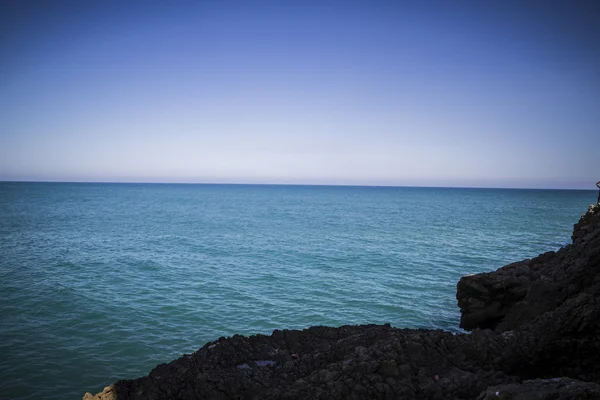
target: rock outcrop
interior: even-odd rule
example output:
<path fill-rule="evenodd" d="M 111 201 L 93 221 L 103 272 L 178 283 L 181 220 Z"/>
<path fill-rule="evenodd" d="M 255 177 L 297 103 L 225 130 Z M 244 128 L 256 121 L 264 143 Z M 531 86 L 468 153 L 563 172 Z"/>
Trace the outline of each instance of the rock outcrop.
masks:
<path fill-rule="evenodd" d="M 600 225 L 600 207 L 590 207 L 575 227 L 572 244 L 560 250 L 504 267 L 495 272 L 464 277 L 458 284 L 457 297 L 462 314 L 461 326 L 473 333 L 455 335 L 445 331 L 396 329 L 388 325 L 343 326 L 338 328 L 314 327 L 303 330 L 276 330 L 270 336 L 260 335 L 245 337 L 237 335 L 209 343 L 194 353 L 167 364 L 158 365 L 147 377 L 117 382 L 95 396 L 86 393 L 85 400 L 166 399 L 361 399 L 366 398 L 401 399 L 524 399 L 533 397 L 543 399 L 600 399 Z"/>
<path fill-rule="evenodd" d="M 461 327 L 467 330 L 475 328 L 486 328 L 502 331 L 515 329 L 548 311 L 556 309 L 568 299 L 574 298 L 584 293 L 596 294 L 600 293 L 600 207 L 596 205 L 590 207 L 575 226 L 572 237 L 573 243 L 564 247 L 557 252 L 549 252 L 532 259 L 518 262 L 503 267 L 492 273 L 485 273 L 464 277 L 458 282 L 457 297 L 462 314 Z"/>

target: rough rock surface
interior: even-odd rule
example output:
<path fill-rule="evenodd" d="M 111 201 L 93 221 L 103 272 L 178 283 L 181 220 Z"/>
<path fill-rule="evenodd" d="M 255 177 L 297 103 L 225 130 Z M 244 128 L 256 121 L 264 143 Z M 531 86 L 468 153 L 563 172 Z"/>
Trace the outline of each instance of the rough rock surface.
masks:
<path fill-rule="evenodd" d="M 598 294 L 600 289 L 600 208 L 597 204 L 590 207 L 575 226 L 572 238 L 573 244 L 565 246 L 557 252 L 547 252 L 535 258 L 514 263 L 501 268 L 492 273 L 486 273 L 462 277 L 458 284 L 457 297 L 462 314 L 461 327 L 468 330 L 478 327 L 494 329 L 500 331 L 515 329 L 548 311 L 555 309 L 566 301 L 583 293 Z"/>
<path fill-rule="evenodd" d="M 509 384 L 492 387 L 490 387 L 480 396 L 478 400 L 529 400 L 533 399 L 540 400 L 575 400 L 596 399 L 600 398 L 600 394 L 599 385 L 593 383 L 583 382 L 567 378 L 555 378 L 551 379 L 541 379 L 525 381 L 519 384 Z"/>
<path fill-rule="evenodd" d="M 457 297 L 462 314 L 461 326 L 474 332 L 454 335 L 445 331 L 396 329 L 386 325 L 343 326 L 338 328 L 314 327 L 303 330 L 275 330 L 271 336 L 260 335 L 245 337 L 237 335 L 208 343 L 196 352 L 169 363 L 159 365 L 145 377 L 117 382 L 95 396 L 86 393 L 85 400 L 164 399 L 295 399 L 304 398 L 327 399 L 355 399 L 370 398 L 393 399 L 520 399 L 530 398 L 551 399 L 600 399 L 600 286 L 600 206 L 590 208 L 575 226 L 572 243 L 557 252 L 545 253 L 536 258 L 509 265 L 491 273 L 463 277 L 458 284 Z"/>

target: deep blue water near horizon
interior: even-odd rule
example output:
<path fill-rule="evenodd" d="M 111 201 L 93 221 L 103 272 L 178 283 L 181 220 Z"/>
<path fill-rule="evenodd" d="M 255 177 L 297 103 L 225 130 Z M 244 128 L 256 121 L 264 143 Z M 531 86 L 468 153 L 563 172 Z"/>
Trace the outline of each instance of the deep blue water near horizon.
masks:
<path fill-rule="evenodd" d="M 143 376 L 158 364 L 197 350 L 208 341 L 235 334 L 270 334 L 273 329 L 300 329 L 315 325 L 386 323 L 405 328 L 440 328 L 458 333 L 459 313 L 455 298 L 456 282 L 465 274 L 483 272 L 569 244 L 572 227 L 589 204 L 596 202 L 596 191 L 251 185 L 22 183 L 0 182 L 0 399 L 81 398 L 85 391 L 96 392 L 118 379 Z"/>

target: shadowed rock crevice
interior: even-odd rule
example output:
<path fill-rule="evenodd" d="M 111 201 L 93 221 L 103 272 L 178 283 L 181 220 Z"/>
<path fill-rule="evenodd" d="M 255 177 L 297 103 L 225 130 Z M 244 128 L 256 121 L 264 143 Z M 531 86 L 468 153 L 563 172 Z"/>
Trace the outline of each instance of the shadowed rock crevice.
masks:
<path fill-rule="evenodd" d="M 303 330 L 276 330 L 270 336 L 262 335 L 247 337 L 236 335 L 209 343 L 194 353 L 158 366 L 145 377 L 117 382 L 95 396 L 87 393 L 85 399 L 297 399 L 304 398 L 327 399 L 357 399 L 370 398 L 393 399 L 525 399 L 538 392 L 541 399 L 600 398 L 600 291 L 600 214 L 598 206 L 592 206 L 574 227 L 573 243 L 555 252 L 545 253 L 533 259 L 510 264 L 494 272 L 463 277 L 458 283 L 457 298 L 462 315 L 461 327 L 473 331 L 469 334 L 453 334 L 439 330 L 396 329 L 388 325 L 343 326 L 338 328 L 314 327 Z"/>

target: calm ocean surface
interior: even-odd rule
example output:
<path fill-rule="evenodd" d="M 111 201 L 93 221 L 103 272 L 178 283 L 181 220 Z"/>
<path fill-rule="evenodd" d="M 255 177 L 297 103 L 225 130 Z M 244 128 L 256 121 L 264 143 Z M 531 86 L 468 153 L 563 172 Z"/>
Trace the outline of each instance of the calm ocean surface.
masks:
<path fill-rule="evenodd" d="M 0 183 L 0 399 L 80 399 L 86 391 L 96 392 L 119 378 L 134 378 L 148 373 L 154 366 L 198 349 L 208 341 L 235 334 L 269 334 L 273 329 L 388 322 L 397 327 L 438 328 L 458 332 L 459 314 L 455 298 L 456 283 L 462 275 L 493 270 L 503 265 L 558 248 L 569 242 L 573 224 L 596 198 L 596 191 L 591 191 L 230 185 Z"/>

